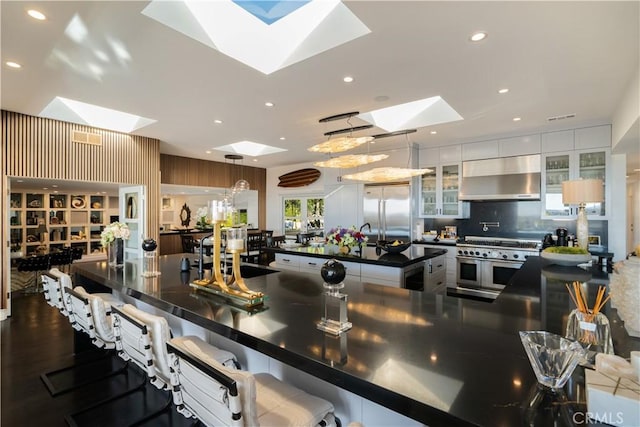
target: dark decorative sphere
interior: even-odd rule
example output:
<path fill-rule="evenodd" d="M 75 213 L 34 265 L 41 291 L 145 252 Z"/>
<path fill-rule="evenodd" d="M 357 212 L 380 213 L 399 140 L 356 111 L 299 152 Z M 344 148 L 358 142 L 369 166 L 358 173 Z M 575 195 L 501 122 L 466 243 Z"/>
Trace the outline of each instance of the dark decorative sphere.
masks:
<path fill-rule="evenodd" d="M 325 282 L 329 284 L 336 284 L 341 283 L 344 279 L 346 275 L 346 270 L 343 264 L 333 258 L 324 263 L 321 269 L 321 275 Z"/>
<path fill-rule="evenodd" d="M 157 244 L 155 240 L 150 238 L 148 239 L 144 239 L 143 243 L 142 244 L 142 249 L 145 251 L 152 251 L 156 249 L 157 248 Z"/>

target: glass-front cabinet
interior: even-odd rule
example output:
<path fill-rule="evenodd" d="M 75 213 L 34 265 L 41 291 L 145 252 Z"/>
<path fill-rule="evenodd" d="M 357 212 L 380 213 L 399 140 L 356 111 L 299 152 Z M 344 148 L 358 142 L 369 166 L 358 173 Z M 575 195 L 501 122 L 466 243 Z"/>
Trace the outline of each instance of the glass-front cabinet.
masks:
<path fill-rule="evenodd" d="M 419 192 L 420 198 L 419 216 L 424 218 L 428 217 L 449 218 L 463 218 L 468 217 L 468 202 L 461 202 L 458 198 L 458 193 L 461 181 L 461 168 L 460 164 L 454 164 L 450 165 L 426 166 L 431 172 L 424 173 L 420 178 Z"/>
<path fill-rule="evenodd" d="M 567 205 L 562 204 L 562 182 L 567 180 L 584 179 L 602 179 L 605 190 L 609 164 L 609 151 L 604 149 L 599 150 L 577 151 L 547 154 L 543 157 L 542 186 L 542 217 L 546 219 L 553 218 L 569 218 L 577 216 L 577 206 Z M 603 219 L 608 213 L 606 208 L 607 202 L 607 192 L 605 191 L 605 201 L 596 203 L 588 203 L 585 208 L 587 215 L 593 219 Z"/>

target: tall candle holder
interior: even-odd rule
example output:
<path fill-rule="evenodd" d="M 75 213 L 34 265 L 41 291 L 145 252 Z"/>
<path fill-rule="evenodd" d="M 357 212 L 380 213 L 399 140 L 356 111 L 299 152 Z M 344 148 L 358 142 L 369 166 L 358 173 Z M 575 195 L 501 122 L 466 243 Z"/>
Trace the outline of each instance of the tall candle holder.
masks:
<path fill-rule="evenodd" d="M 189 285 L 196 289 L 222 296 L 233 304 L 238 304 L 247 308 L 256 306 L 264 303 L 265 295 L 261 292 L 252 291 L 246 285 L 240 271 L 240 253 L 244 251 L 246 236 L 246 228 L 230 228 L 226 230 L 226 252 L 232 253 L 232 275 L 227 279 L 223 278 L 220 266 L 221 225 L 225 220 L 225 211 L 223 202 L 213 201 L 212 206 L 212 221 L 214 225 L 214 242 L 212 276 L 208 279 L 201 277 Z"/>

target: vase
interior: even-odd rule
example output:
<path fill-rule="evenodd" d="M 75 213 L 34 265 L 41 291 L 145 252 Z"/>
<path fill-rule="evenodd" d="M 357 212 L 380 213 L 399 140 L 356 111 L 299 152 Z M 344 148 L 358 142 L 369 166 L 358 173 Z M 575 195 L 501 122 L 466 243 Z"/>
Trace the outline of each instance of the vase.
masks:
<path fill-rule="evenodd" d="M 578 341 L 583 347 L 589 350 L 586 359 L 587 362 L 594 362 L 596 353 L 614 354 L 610 325 L 608 319 L 603 313 L 599 312 L 595 314 L 587 313 L 575 309 L 569 314 L 565 336 L 570 339 Z"/>
<path fill-rule="evenodd" d="M 346 255 L 350 253 L 351 248 L 348 246 L 341 245 L 340 247 L 339 245 L 339 252 L 344 255 Z"/>
<path fill-rule="evenodd" d="M 108 262 L 110 267 L 122 267 L 124 264 L 124 242 L 122 238 L 117 238 L 109 244 L 108 251 Z"/>

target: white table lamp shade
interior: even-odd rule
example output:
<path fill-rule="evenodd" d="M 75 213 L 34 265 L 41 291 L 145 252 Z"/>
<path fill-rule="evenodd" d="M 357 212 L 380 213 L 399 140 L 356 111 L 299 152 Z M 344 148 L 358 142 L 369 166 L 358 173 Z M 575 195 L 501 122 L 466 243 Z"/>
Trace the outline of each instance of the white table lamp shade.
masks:
<path fill-rule="evenodd" d="M 588 250 L 588 222 L 585 210 L 585 203 L 591 203 L 602 202 L 604 199 L 604 188 L 603 181 L 599 179 L 578 179 L 580 180 L 564 181 L 562 184 L 562 190 L 563 204 L 575 204 L 579 205 L 576 227 L 576 234 L 579 246 Z"/>
<path fill-rule="evenodd" d="M 564 181 L 562 184 L 562 192 L 563 204 L 576 204 L 600 202 L 604 200 L 604 188 L 603 181 L 599 179 L 580 179 L 578 180 Z"/>

